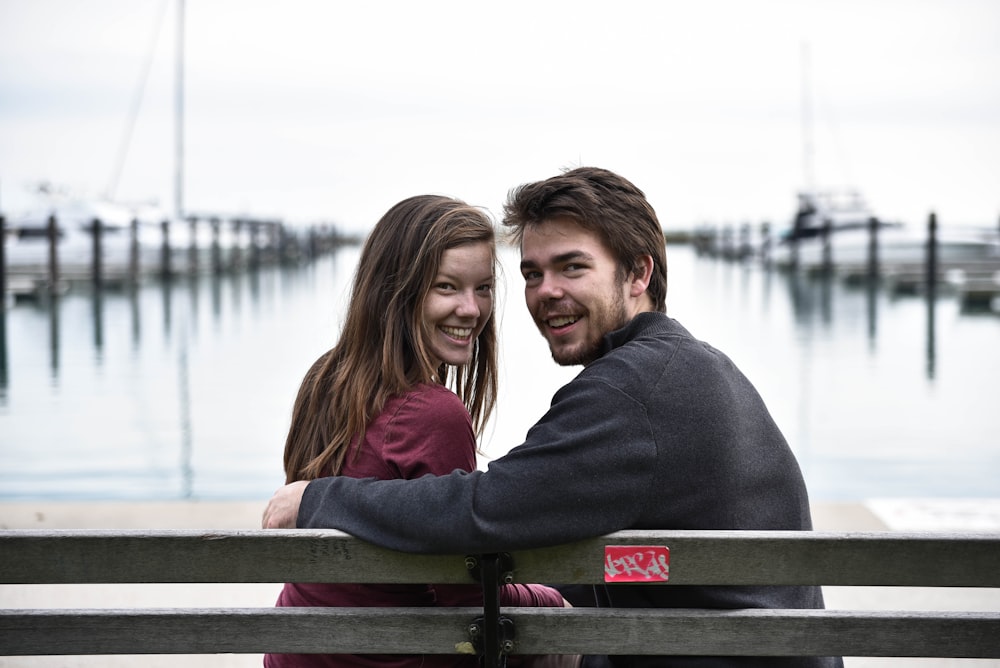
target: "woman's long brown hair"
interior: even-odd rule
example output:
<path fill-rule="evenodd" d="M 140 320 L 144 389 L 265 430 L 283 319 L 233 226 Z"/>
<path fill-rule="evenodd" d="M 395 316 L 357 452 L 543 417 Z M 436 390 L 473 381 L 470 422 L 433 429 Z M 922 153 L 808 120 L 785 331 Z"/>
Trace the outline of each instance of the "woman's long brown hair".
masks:
<path fill-rule="evenodd" d="M 445 249 L 486 241 L 493 250 L 494 271 L 496 265 L 494 225 L 483 211 L 448 197 L 427 195 L 409 198 L 392 207 L 376 225 L 366 241 L 356 271 L 347 317 L 337 345 L 318 359 L 304 377 L 295 402 L 284 452 L 286 483 L 340 473 L 352 442 L 360 443 L 371 420 L 379 414 L 388 398 L 404 393 L 420 382 L 449 383 L 469 410 L 476 433 L 480 435 L 495 405 L 497 389 L 497 336 L 493 312 L 476 342 L 470 364 L 460 367 L 435 366 L 427 352 L 422 314 L 424 300 L 438 271 Z"/>

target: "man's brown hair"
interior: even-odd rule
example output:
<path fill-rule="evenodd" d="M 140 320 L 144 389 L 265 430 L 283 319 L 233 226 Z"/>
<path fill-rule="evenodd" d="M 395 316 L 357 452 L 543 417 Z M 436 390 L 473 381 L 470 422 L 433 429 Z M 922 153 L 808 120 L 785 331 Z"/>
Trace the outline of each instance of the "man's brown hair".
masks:
<path fill-rule="evenodd" d="M 624 178 L 608 170 L 591 167 L 580 167 L 542 181 L 520 185 L 511 191 L 505 204 L 503 224 L 511 230 L 514 240 L 520 244 L 525 229 L 541 225 L 549 219 L 565 218 L 598 235 L 617 260 L 619 277 L 623 282 L 629 275 L 642 271 L 637 259 L 647 254 L 652 257 L 654 265 L 647 292 L 656 311 L 666 312 L 667 269 L 664 233 L 654 211 L 641 190 Z"/>

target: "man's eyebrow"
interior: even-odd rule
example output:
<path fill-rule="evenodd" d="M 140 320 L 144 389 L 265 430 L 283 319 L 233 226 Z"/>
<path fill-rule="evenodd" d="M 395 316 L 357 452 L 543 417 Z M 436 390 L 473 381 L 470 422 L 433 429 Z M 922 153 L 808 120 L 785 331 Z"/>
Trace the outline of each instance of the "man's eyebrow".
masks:
<path fill-rule="evenodd" d="M 571 261 L 578 260 L 592 261 L 594 256 L 581 250 L 572 250 L 551 257 L 549 261 L 552 264 L 563 264 Z M 523 259 L 519 265 L 522 270 L 529 268 L 537 268 L 539 263 L 528 259 Z"/>

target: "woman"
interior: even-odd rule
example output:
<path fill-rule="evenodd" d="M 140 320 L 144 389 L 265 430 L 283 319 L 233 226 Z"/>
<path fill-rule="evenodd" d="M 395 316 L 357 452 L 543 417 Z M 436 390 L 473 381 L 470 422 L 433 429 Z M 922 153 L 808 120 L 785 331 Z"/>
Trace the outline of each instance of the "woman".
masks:
<path fill-rule="evenodd" d="M 475 469 L 476 441 L 494 408 L 497 386 L 497 341 L 493 304 L 496 257 L 493 224 L 483 212 L 460 201 L 442 196 L 418 196 L 402 201 L 387 212 L 369 235 L 359 261 L 348 312 L 339 342 L 313 365 L 300 386 L 285 447 L 284 462 L 287 482 L 333 475 L 390 479 Z M 277 606 L 354 606 L 483 605 L 479 585 L 369 585 L 288 583 L 279 596 Z M 272 654 L 264 657 L 267 668 L 315 666 L 475 666 L 476 658 L 457 655 L 310 655 Z M 557 590 L 535 585 L 506 585 L 501 596 L 503 606 L 565 605 Z"/>

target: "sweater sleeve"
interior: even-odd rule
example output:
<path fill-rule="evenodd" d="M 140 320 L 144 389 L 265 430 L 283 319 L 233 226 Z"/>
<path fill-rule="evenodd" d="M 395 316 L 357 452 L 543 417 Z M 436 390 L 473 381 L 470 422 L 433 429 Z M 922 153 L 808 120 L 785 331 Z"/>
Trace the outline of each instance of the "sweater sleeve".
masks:
<path fill-rule="evenodd" d="M 455 472 L 441 476 L 426 476 L 412 480 L 375 481 L 340 477 L 315 480 L 306 488 L 299 511 L 299 528 L 335 528 L 392 549 L 425 553 L 476 553 L 554 545 L 631 527 L 648 499 L 657 452 L 643 405 L 600 379 L 577 379 L 558 391 L 547 414 L 529 431 L 526 442 L 490 464 L 487 471 Z"/>
<path fill-rule="evenodd" d="M 536 584 L 508 584 L 501 586 L 499 600 L 501 606 L 510 607 L 564 607 L 564 599 L 561 593 L 552 587 Z M 483 606 L 482 588 L 478 585 L 444 585 L 439 584 L 434 585 L 436 604 L 440 606 Z"/>
<path fill-rule="evenodd" d="M 510 607 L 564 607 L 564 598 L 558 590 L 544 585 L 534 584 L 509 584 L 502 587 L 500 593 L 500 605 Z"/>

